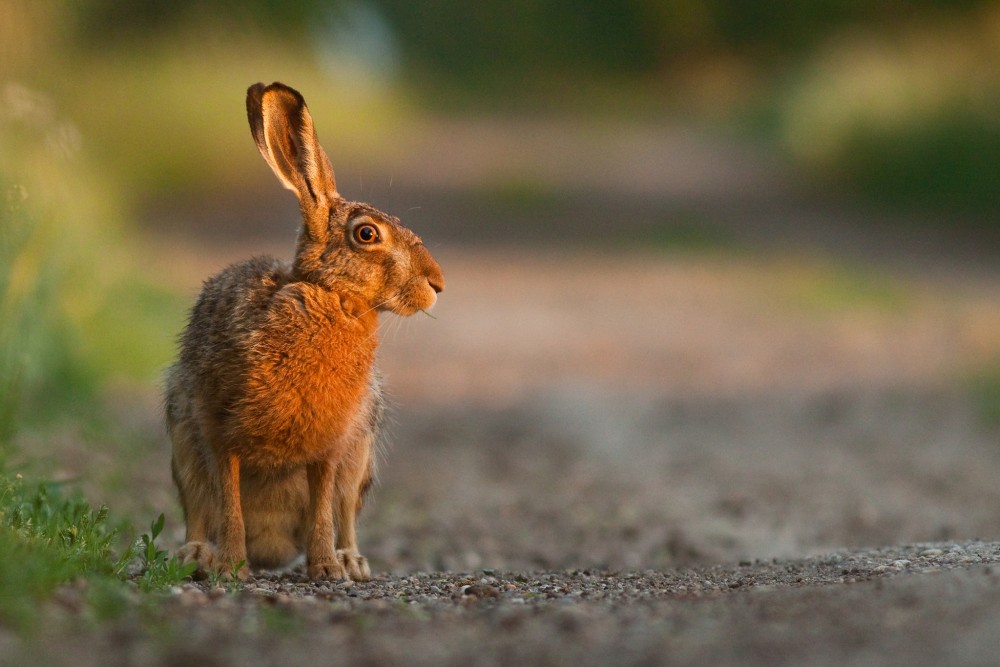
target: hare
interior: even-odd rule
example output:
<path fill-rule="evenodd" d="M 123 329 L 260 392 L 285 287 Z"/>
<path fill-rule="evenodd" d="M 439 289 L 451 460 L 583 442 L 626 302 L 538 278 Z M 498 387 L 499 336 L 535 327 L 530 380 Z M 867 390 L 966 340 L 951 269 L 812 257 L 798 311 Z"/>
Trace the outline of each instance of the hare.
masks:
<path fill-rule="evenodd" d="M 355 520 L 373 476 L 373 459 L 383 407 L 379 373 L 375 365 L 379 311 L 408 316 L 431 307 L 445 285 L 442 270 L 418 237 L 395 218 L 366 204 L 347 201 L 338 194 L 331 164 L 319 142 L 302 95 L 277 81 L 269 86 L 258 83 L 247 89 L 247 112 L 253 139 L 278 180 L 297 195 L 303 219 L 292 263 L 262 256 L 230 266 L 205 282 L 180 341 L 179 360 L 166 372 L 166 422 L 172 442 L 172 470 L 186 522 L 186 542 L 176 553 L 183 563 L 196 563 L 201 574 L 212 570 L 245 580 L 250 568 L 283 568 L 304 552 L 310 579 L 369 579 L 371 569 L 356 544 Z"/>

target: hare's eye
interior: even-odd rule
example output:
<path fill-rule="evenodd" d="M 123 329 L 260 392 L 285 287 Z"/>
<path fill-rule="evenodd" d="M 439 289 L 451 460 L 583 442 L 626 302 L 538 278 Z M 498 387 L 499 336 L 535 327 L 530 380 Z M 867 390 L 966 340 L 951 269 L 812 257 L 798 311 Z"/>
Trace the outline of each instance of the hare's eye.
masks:
<path fill-rule="evenodd" d="M 379 232 L 377 227 L 371 224 L 363 224 L 354 229 L 353 235 L 356 241 L 363 244 L 370 244 L 378 241 L 380 238 Z"/>

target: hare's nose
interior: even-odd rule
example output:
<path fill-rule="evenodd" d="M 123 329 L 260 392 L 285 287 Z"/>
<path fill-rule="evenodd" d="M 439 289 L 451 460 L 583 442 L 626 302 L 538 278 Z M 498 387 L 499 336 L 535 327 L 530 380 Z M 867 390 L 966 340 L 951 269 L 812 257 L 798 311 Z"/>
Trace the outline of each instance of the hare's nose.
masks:
<path fill-rule="evenodd" d="M 437 293 L 443 292 L 444 286 L 444 277 L 440 266 L 421 243 L 415 247 L 414 253 L 416 261 L 419 262 L 420 272 L 425 278 L 432 289 Z"/>

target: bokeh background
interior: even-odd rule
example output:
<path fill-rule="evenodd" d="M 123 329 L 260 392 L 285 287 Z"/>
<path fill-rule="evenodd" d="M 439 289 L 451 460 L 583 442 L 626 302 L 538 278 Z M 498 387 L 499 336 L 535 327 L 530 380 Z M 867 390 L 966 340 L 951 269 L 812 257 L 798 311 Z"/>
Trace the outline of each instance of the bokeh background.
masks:
<path fill-rule="evenodd" d="M 385 319 L 383 360 L 398 407 L 393 442 L 362 537 L 377 568 L 402 570 L 470 567 L 667 566 L 681 562 L 787 555 L 851 545 L 990 536 L 999 522 L 1000 354 L 1000 3 L 977 0 L 816 1 L 680 0 L 494 2 L 355 0 L 169 2 L 2 0 L 0 15 L 0 438 L 4 469 L 54 480 L 139 522 L 166 511 L 174 543 L 183 535 L 169 479 L 169 448 L 160 425 L 159 380 L 202 279 L 235 260 L 263 252 L 289 257 L 297 223 L 296 205 L 263 165 L 246 129 L 243 92 L 251 82 L 282 80 L 305 94 L 344 196 L 374 202 L 419 232 L 444 266 L 448 286 L 432 318 Z"/>

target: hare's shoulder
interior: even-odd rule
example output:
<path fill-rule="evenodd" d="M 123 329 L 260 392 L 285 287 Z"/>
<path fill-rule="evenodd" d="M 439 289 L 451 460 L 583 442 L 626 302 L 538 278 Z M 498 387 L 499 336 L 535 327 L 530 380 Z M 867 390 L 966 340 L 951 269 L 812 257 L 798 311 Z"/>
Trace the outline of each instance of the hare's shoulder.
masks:
<path fill-rule="evenodd" d="M 189 323 L 182 337 L 181 360 L 188 363 L 199 363 L 206 356 L 214 358 L 240 346 L 266 315 L 269 305 L 275 293 L 291 280 L 290 270 L 287 265 L 271 257 L 257 257 L 228 267 L 205 281 L 197 301 L 191 312 Z"/>
<path fill-rule="evenodd" d="M 267 256 L 260 256 L 231 265 L 205 281 L 193 314 L 195 320 L 215 320 L 221 318 L 232 325 L 255 320 L 255 315 L 266 308 L 275 294 L 292 280 L 289 264 Z"/>
<path fill-rule="evenodd" d="M 290 264 L 269 256 L 258 256 L 231 265 L 205 281 L 202 291 L 202 297 L 225 302 L 237 303 L 241 300 L 266 300 L 292 280 Z"/>

